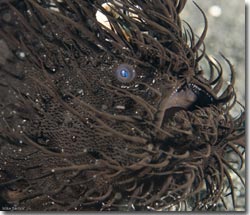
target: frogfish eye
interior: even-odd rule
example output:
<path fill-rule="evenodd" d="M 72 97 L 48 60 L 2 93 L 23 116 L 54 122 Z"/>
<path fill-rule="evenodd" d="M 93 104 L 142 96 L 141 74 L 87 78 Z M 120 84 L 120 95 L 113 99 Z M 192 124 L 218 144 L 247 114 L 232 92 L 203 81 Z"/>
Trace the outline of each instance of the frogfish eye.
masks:
<path fill-rule="evenodd" d="M 126 64 L 122 64 L 118 66 L 115 72 L 115 75 L 117 79 L 121 82 L 126 83 L 133 81 L 136 75 L 135 69 L 130 65 Z"/>

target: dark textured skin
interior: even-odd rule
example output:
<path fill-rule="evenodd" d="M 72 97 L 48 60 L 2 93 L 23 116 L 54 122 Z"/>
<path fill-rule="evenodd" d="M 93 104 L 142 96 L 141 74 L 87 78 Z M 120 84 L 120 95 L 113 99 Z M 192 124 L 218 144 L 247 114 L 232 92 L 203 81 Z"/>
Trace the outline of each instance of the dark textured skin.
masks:
<path fill-rule="evenodd" d="M 222 70 L 219 63 L 207 58 L 203 44 L 207 26 L 204 13 L 205 29 L 200 38 L 195 37 L 191 28 L 183 29 L 178 15 L 185 5 L 185 1 L 170 0 L 142 1 L 121 1 L 122 5 L 111 1 L 112 10 L 104 9 L 101 5 L 104 1 L 64 0 L 52 5 L 46 0 L 5 0 L 0 2 L 0 97 L 1 101 L 0 130 L 0 203 L 4 210 L 171 210 L 178 207 L 182 210 L 188 210 L 183 206 L 186 201 L 192 210 L 213 209 L 220 200 L 225 190 L 229 188 L 234 203 L 234 189 L 230 174 L 233 170 L 227 155 L 232 153 L 239 157 L 239 162 L 244 162 L 240 148 L 244 148 L 244 113 L 237 118 L 231 117 L 229 110 L 237 104 L 234 88 L 234 69 L 227 59 L 232 75 L 231 81 L 222 94 L 218 95 L 223 83 Z M 132 66 L 136 72 L 135 80 L 123 84 L 117 77 L 115 71 L 118 66 L 125 63 Z M 108 29 L 96 20 L 95 14 L 99 8 L 108 18 L 112 28 Z M 210 67 L 210 77 L 206 79 L 199 65 L 201 59 L 206 60 Z"/>

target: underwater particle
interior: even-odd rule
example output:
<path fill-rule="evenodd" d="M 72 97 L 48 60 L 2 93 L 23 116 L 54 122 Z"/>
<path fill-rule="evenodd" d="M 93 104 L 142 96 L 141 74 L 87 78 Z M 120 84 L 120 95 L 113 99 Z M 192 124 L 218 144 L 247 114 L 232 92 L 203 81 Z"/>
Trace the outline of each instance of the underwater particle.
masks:
<path fill-rule="evenodd" d="M 72 141 L 75 142 L 76 140 L 76 136 L 72 136 Z"/>
<path fill-rule="evenodd" d="M 25 59 L 26 55 L 23 51 L 17 51 L 16 54 L 18 58 L 22 60 Z"/>
<path fill-rule="evenodd" d="M 210 15 L 214 17 L 219 17 L 220 16 L 222 12 L 221 7 L 217 5 L 214 5 L 210 7 L 209 10 Z"/>

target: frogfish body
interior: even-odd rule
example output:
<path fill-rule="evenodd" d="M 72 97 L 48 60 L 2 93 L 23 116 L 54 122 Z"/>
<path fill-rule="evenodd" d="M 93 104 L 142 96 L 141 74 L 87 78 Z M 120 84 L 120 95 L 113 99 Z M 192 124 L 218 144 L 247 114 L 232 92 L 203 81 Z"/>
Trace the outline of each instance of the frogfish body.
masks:
<path fill-rule="evenodd" d="M 228 86 L 223 88 L 222 69 L 219 62 L 209 58 L 205 52 L 204 43 L 207 27 L 206 17 L 202 10 L 196 5 L 203 15 L 206 28 L 198 39 L 189 25 L 183 26 L 179 16 L 187 1 L 169 0 L 95 0 L 24 0 L 1 0 L 0 5 L 0 186 L 0 204 L 3 210 L 73 210 L 149 210 L 164 211 L 177 209 L 182 210 L 213 210 L 222 199 L 226 189 L 235 201 L 234 187 L 230 172 L 237 172 L 231 165 L 229 154 L 235 154 L 240 162 L 244 161 L 243 151 L 244 147 L 244 112 L 237 118 L 231 116 L 230 111 L 238 103 L 234 89 L 234 70 L 229 60 L 223 56 L 229 66 L 232 77 Z M 200 60 L 208 61 L 210 78 L 205 77 L 200 66 Z M 98 13 L 106 17 L 106 23 L 100 22 L 97 17 Z"/>

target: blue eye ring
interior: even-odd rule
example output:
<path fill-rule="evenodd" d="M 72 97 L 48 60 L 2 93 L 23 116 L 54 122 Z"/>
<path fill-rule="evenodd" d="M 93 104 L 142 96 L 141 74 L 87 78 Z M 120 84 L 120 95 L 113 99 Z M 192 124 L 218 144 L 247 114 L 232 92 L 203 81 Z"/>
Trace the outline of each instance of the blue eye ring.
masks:
<path fill-rule="evenodd" d="M 123 63 L 125 64 L 120 64 L 115 71 L 115 75 L 117 79 L 121 82 L 125 83 L 129 83 L 129 82 L 133 81 L 136 76 L 136 74 L 135 70 L 131 65 L 127 64 Z"/>

